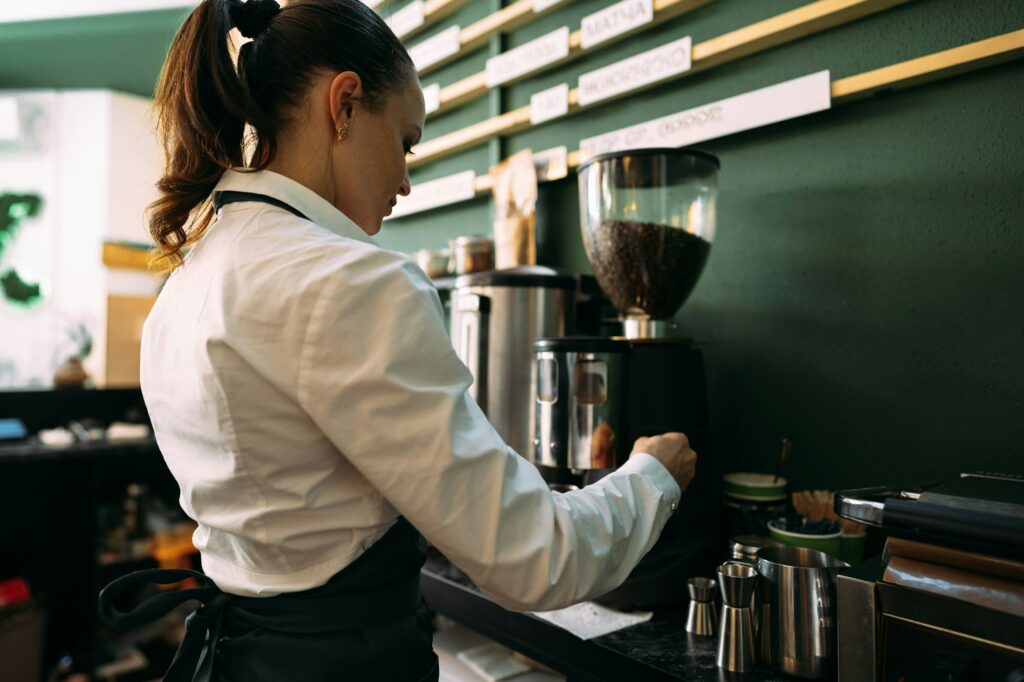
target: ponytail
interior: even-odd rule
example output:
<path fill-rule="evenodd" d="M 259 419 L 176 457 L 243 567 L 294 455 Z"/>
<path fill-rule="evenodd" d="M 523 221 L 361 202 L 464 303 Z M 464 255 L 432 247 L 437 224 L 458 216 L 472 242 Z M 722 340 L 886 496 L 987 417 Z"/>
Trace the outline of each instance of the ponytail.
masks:
<path fill-rule="evenodd" d="M 243 165 L 242 141 L 246 115 L 244 104 L 245 95 L 231 59 L 228 42 L 231 27 L 227 3 L 220 0 L 205 0 L 189 16 L 175 37 L 163 66 L 155 96 L 158 132 L 164 152 L 164 173 L 156 185 L 161 195 L 150 207 L 150 230 L 159 250 L 156 263 L 161 270 L 172 270 L 182 262 L 182 249 L 202 236 L 214 216 L 209 196 L 226 168 Z"/>
<path fill-rule="evenodd" d="M 415 77 L 415 69 L 404 48 L 385 23 L 359 0 L 294 0 L 282 10 L 274 0 L 203 0 L 177 32 L 163 66 L 155 95 L 158 134 L 164 151 L 164 171 L 156 185 L 160 196 L 149 207 L 150 232 L 157 246 L 153 265 L 166 272 L 183 263 L 182 250 L 202 237 L 214 218 L 210 195 L 226 169 L 263 170 L 275 157 L 278 132 L 319 71 L 356 71 L 363 80 L 364 104 L 372 110 L 387 91 Z M 229 32 L 234 27 L 251 40 L 238 49 L 238 70 L 230 57 Z M 246 125 L 254 133 L 253 145 L 245 144 Z M 247 164 L 246 148 L 253 149 Z"/>

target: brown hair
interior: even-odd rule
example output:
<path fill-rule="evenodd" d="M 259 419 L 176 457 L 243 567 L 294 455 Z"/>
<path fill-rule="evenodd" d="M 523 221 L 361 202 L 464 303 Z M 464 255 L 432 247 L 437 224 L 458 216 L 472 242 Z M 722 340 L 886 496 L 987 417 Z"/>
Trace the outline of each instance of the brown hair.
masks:
<path fill-rule="evenodd" d="M 185 20 L 172 44 L 162 70 L 155 96 L 158 130 L 165 156 L 163 175 L 157 183 L 160 197 L 149 206 L 150 232 L 158 247 L 154 262 L 159 269 L 169 271 L 183 263 L 182 249 L 200 239 L 214 218 L 210 195 L 226 168 L 265 169 L 276 155 L 277 137 L 319 73 L 352 70 L 361 76 L 364 94 L 359 103 L 375 111 L 389 92 L 415 79 L 415 67 L 401 43 L 382 19 L 359 0 L 294 0 L 281 9 L 274 0 L 204 0 Z M 238 48 L 237 69 L 230 56 L 229 31 L 234 27 L 251 40 Z M 252 129 L 254 147 L 244 139 L 246 124 Z M 253 149 L 250 160 L 245 158 L 247 145 Z"/>

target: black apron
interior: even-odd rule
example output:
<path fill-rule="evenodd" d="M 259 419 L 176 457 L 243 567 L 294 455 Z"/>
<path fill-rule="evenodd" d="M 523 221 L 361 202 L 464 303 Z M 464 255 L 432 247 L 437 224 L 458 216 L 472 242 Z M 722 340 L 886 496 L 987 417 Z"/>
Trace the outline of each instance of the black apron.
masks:
<path fill-rule="evenodd" d="M 197 600 L 200 606 L 187 617 L 185 635 L 164 678 L 168 682 L 253 682 L 353 680 L 435 681 L 439 678 L 438 660 L 432 649 L 432 614 L 420 594 L 420 570 L 425 560 L 425 541 L 403 517 L 366 552 L 320 587 L 266 598 L 244 597 L 224 593 L 204 574 L 191 570 L 155 569 L 136 572 L 111 582 L 99 594 L 100 617 L 107 626 L 131 630 L 152 622 L 184 603 Z M 125 610 L 125 603 L 142 585 L 175 583 L 193 577 L 201 587 L 158 593 Z M 258 201 L 275 205 L 305 219 L 299 211 L 269 196 L 239 192 L 222 192 L 215 207 L 236 202 Z"/>
<path fill-rule="evenodd" d="M 222 592 L 201 572 L 178 569 L 150 569 L 123 576 L 106 586 L 99 595 L 100 617 L 106 625 L 119 629 L 134 629 L 153 622 L 185 602 L 198 601 L 202 605 L 187 617 L 185 635 L 164 678 L 168 682 L 310 682 L 347 680 L 436 681 L 439 675 L 437 658 L 432 649 L 432 614 L 420 595 L 419 574 L 425 558 L 425 542 L 403 518 L 358 559 L 318 588 L 264 598 L 236 596 Z M 122 603 L 144 584 L 170 584 L 193 577 L 201 587 L 159 593 L 124 611 Z"/>

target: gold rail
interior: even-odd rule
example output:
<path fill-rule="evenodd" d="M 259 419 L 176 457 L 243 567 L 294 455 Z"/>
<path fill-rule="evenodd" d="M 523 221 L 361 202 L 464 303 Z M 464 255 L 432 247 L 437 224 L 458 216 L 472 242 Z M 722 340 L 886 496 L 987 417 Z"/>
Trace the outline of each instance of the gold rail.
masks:
<path fill-rule="evenodd" d="M 845 104 L 874 95 L 907 88 L 981 69 L 986 67 L 1024 57 L 1024 29 L 1022 29 L 876 69 L 833 81 L 830 87 L 832 106 Z M 476 177 L 475 190 L 478 196 L 489 193 L 493 182 L 489 174 Z M 567 166 L 570 171 L 577 168 L 581 158 L 578 149 L 567 154 Z M 541 177 L 542 182 L 560 179 Z M 542 150 L 539 154 L 553 150 Z"/>
<path fill-rule="evenodd" d="M 819 0 L 809 4 L 694 45 L 691 54 L 691 69 L 674 77 L 679 78 L 748 56 L 773 47 L 844 24 L 909 1 L 905 0 Z M 530 107 L 527 105 L 417 145 L 416 155 L 408 157 L 408 166 L 412 168 L 481 144 L 494 137 L 512 134 L 530 128 Z M 568 117 L 582 110 L 604 105 L 645 89 L 663 84 L 665 80 L 636 88 L 586 107 L 578 106 L 578 88 L 570 89 Z M 466 91 L 461 97 L 475 97 L 479 93 Z M 445 89 L 441 90 L 441 98 L 444 102 Z M 482 73 L 472 77 L 483 79 Z"/>

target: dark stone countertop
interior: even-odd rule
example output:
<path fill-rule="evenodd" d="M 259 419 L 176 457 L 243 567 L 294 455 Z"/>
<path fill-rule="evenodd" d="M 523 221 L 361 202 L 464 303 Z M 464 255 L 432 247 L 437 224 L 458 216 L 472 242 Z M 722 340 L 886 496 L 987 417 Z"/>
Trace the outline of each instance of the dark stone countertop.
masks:
<path fill-rule="evenodd" d="M 483 594 L 456 568 L 432 548 L 423 573 L 423 587 L 428 603 L 439 612 L 567 675 L 569 680 L 733 680 L 745 682 L 770 682 L 796 679 L 760 668 L 747 674 L 730 673 L 719 669 L 716 664 L 717 638 L 694 637 L 685 632 L 686 611 L 677 608 L 655 613 L 651 620 L 590 640 L 583 640 L 531 614 L 507 612 Z"/>

